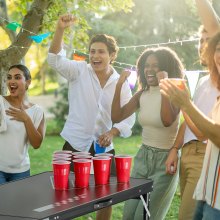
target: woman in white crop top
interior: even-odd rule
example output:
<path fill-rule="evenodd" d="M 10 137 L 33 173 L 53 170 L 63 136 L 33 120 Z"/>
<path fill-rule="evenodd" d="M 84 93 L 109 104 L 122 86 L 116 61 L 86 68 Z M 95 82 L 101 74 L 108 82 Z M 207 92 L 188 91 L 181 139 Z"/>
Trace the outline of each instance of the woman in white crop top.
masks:
<path fill-rule="evenodd" d="M 177 133 L 179 121 L 179 108 L 174 107 L 166 97 L 160 94 L 160 90 L 158 85 L 160 80 L 164 78 L 182 78 L 183 67 L 181 62 L 175 52 L 166 47 L 146 49 L 139 58 L 137 62 L 137 68 L 139 79 L 140 90 L 135 94 L 127 104 L 121 107 L 120 104 L 120 95 L 122 86 L 129 74 L 127 71 L 122 73 L 116 87 L 115 93 L 112 106 L 112 122 L 119 122 L 133 114 L 136 110 L 140 110 L 138 117 L 140 123 L 142 127 L 142 144 L 134 159 L 134 165 L 131 176 L 137 178 L 150 178 L 154 181 L 153 186 L 153 191 L 150 197 L 150 207 L 151 219 L 155 220 L 164 219 L 169 208 L 177 186 L 178 178 L 178 174 L 173 176 L 166 173 L 165 163 L 166 159 L 175 139 Z M 139 200 L 130 200 L 125 203 L 123 218 L 125 220 L 136 220 L 143 219 L 143 203 Z"/>
<path fill-rule="evenodd" d="M 31 144 L 35 149 L 39 148 L 41 144 L 44 137 L 44 114 L 41 108 L 38 106 L 29 102 L 26 98 L 26 92 L 31 82 L 31 76 L 29 71 L 27 67 L 23 65 L 19 64 L 10 67 L 7 76 L 7 85 L 9 92 L 9 96 L 0 96 L 0 101 L 1 105 L 0 112 L 0 121 L 1 119 L 0 128 L 0 184 L 26 177 L 30 175 L 30 162 L 28 152 L 28 145 Z"/>

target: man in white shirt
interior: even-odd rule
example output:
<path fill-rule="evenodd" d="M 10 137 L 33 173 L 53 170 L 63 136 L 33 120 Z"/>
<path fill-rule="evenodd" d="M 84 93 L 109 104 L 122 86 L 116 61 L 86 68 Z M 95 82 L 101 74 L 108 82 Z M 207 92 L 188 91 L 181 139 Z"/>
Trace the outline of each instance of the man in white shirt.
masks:
<path fill-rule="evenodd" d="M 75 18 L 71 15 L 64 15 L 59 18 L 55 34 L 49 50 L 48 61 L 52 68 L 58 71 L 61 75 L 67 79 L 69 86 L 68 92 L 69 106 L 69 113 L 61 134 L 65 141 L 64 148 L 66 150 L 79 151 L 89 151 L 94 155 L 94 142 L 96 139 L 102 147 L 106 148 L 105 152 L 115 153 L 113 147 L 112 139 L 117 136 L 127 137 L 131 135 L 131 129 L 135 121 L 135 115 L 130 116 L 129 118 L 119 123 L 113 125 L 111 119 L 111 106 L 117 81 L 118 81 L 119 75 L 111 65 L 117 56 L 118 48 L 114 38 L 103 34 L 93 37 L 89 45 L 89 64 L 84 61 L 76 61 L 68 59 L 64 56 L 64 52 L 61 45 L 64 32 L 66 28 L 74 24 Z M 131 97 L 131 91 L 127 82 L 123 88 L 121 96 L 121 105 L 127 104 Z M 111 207 L 98 211 L 96 218 L 108 220 L 111 216 Z"/>

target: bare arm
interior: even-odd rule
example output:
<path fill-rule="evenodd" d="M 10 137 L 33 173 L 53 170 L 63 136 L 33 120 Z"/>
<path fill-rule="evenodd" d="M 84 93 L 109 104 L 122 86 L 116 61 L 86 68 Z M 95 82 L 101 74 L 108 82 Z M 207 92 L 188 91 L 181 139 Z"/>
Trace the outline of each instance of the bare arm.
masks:
<path fill-rule="evenodd" d="M 160 83 L 161 92 L 165 95 L 170 98 L 170 99 L 173 103 L 181 108 L 190 118 L 195 125 L 201 132 L 205 134 L 207 138 L 211 140 L 219 149 L 220 147 L 220 124 L 209 118 L 202 113 L 194 104 L 190 99 L 189 94 L 186 88 L 183 90 L 180 89 L 167 80 L 162 80 L 164 81 Z"/>
<path fill-rule="evenodd" d="M 111 116 L 113 124 L 114 123 L 118 123 L 125 119 L 131 115 L 138 109 L 139 105 L 139 99 L 142 92 L 142 91 L 137 92 L 130 100 L 129 102 L 122 107 L 121 106 L 120 102 L 121 98 L 121 90 L 122 86 L 126 79 L 129 75 L 129 72 L 125 71 L 121 73 L 120 77 L 116 86 L 115 92 L 112 104 Z"/>
<path fill-rule="evenodd" d="M 56 30 L 52 41 L 49 50 L 50 53 L 54 53 L 55 54 L 59 53 L 62 47 L 62 42 L 64 31 L 67 28 L 74 24 L 76 18 L 71 15 L 61 15 L 57 23 Z"/>
<path fill-rule="evenodd" d="M 180 108 L 175 107 L 166 96 L 162 95 L 161 96 L 161 109 L 160 113 L 162 122 L 165 127 L 171 126 L 174 121 L 175 121 L 178 114 L 180 110 L 178 109 Z M 159 83 L 162 79 L 168 78 L 168 73 L 165 71 L 159 71 L 156 75 Z"/>
<path fill-rule="evenodd" d="M 178 108 L 173 105 L 172 104 L 168 98 L 163 95 L 162 94 L 161 101 L 161 110 L 160 115 L 161 113 L 161 119 L 165 127 L 171 126 L 174 121 L 175 121 L 180 110 L 178 109 L 180 108 Z"/>
<path fill-rule="evenodd" d="M 168 155 L 167 159 L 165 163 L 166 167 L 166 172 L 172 175 L 176 173 L 178 161 L 178 150 L 182 147 L 184 139 L 185 130 L 186 126 L 185 122 L 183 122 L 179 128 L 176 138 L 176 139 Z"/>
<path fill-rule="evenodd" d="M 28 119 L 24 122 L 24 123 L 26 130 L 28 138 L 28 139 L 30 143 L 35 149 L 39 148 L 43 140 L 44 134 L 44 125 L 45 121 L 44 118 L 42 119 L 38 128 L 36 129 L 33 124 L 33 123 L 30 118 Z"/>
<path fill-rule="evenodd" d="M 211 36 L 214 36 L 219 30 L 220 32 L 220 26 L 217 14 L 215 12 L 209 0 L 195 0 L 197 5 L 198 13 L 205 28 Z"/>
<path fill-rule="evenodd" d="M 202 141 L 207 140 L 207 137 L 205 136 L 204 135 L 195 125 L 190 118 L 184 111 L 183 114 L 185 121 L 190 129 L 194 134 L 197 138 L 198 140 Z"/>
<path fill-rule="evenodd" d="M 189 116 L 193 122 L 201 131 L 201 132 L 205 134 L 207 138 L 211 140 L 219 149 L 220 147 L 220 135 L 219 137 L 220 131 L 220 124 L 217 123 L 213 120 L 204 115 L 192 102 L 187 102 L 189 103 L 185 104 L 184 105 L 182 108 Z"/>

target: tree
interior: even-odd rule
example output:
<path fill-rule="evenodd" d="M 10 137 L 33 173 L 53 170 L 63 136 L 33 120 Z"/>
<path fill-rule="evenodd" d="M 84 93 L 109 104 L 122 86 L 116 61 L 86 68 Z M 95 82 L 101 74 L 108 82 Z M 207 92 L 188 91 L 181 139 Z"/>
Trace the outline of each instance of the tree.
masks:
<path fill-rule="evenodd" d="M 102 10 L 102 6 L 108 8 L 108 11 L 114 11 L 123 10 L 128 11 L 133 5 L 131 0 L 110 0 L 106 1 L 98 0 L 77 0 L 73 1 L 69 0 L 31 0 L 27 1 L 25 0 L 15 1 L 16 8 L 22 16 L 23 20 L 21 24 L 22 27 L 20 31 L 17 35 L 12 31 L 8 30 L 5 26 L 10 19 L 8 17 L 6 0 L 0 0 L 0 10 L 2 15 L 0 25 L 5 31 L 9 36 L 12 43 L 9 47 L 5 49 L 0 51 L 0 94 L 6 94 L 6 86 L 5 84 L 7 71 L 10 66 L 14 64 L 20 63 L 32 44 L 32 40 L 27 37 L 32 33 L 38 34 L 41 30 L 54 31 L 55 27 L 55 23 L 58 17 L 57 16 L 66 12 L 67 8 L 70 13 L 74 14 L 81 19 L 79 19 L 79 25 L 77 31 L 77 35 L 74 39 L 72 43 L 79 46 L 79 48 L 83 48 L 88 40 L 87 30 L 89 29 L 89 26 L 83 15 L 87 11 L 93 11 L 93 15 L 107 13 Z"/>
<path fill-rule="evenodd" d="M 122 31 L 121 35 L 123 35 L 123 31 L 129 32 L 136 35 L 136 42 L 129 45 L 143 45 L 156 44 L 165 43 L 188 39 L 192 37 L 196 37 L 196 33 L 200 24 L 193 0 L 171 0 L 167 1 L 161 0 L 153 0 L 155 1 L 147 0 L 144 1 L 140 0 L 134 0 L 135 6 L 130 13 L 125 13 L 122 11 L 104 16 L 101 22 L 103 23 L 103 19 L 109 22 L 110 19 L 114 23 L 116 29 L 119 23 L 115 21 L 120 16 L 120 24 Z M 199 65 L 195 65 L 196 61 L 192 62 L 194 60 L 198 57 L 195 47 L 196 42 L 192 42 L 190 43 L 186 43 L 181 46 L 181 44 L 168 44 L 163 46 L 168 46 L 175 50 L 184 62 L 187 69 L 197 69 Z M 123 50 L 119 53 L 120 61 L 126 63 L 127 60 L 135 54 L 137 59 L 137 54 L 140 54 L 145 49 L 144 45 L 143 47 L 137 47 L 135 51 L 131 48 L 125 51 Z M 126 56 L 121 56 L 121 52 L 126 53 Z M 124 46 L 124 41 L 120 44 Z M 133 60 L 132 65 L 137 60 Z"/>

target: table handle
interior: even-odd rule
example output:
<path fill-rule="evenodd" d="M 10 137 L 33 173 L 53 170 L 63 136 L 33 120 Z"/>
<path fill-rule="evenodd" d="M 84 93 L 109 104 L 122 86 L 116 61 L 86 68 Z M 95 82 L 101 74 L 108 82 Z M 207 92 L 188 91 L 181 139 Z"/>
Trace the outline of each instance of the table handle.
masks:
<path fill-rule="evenodd" d="M 107 200 L 94 204 L 94 209 L 101 209 L 106 207 L 112 205 L 112 199 L 108 199 L 110 200 Z"/>

